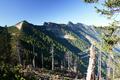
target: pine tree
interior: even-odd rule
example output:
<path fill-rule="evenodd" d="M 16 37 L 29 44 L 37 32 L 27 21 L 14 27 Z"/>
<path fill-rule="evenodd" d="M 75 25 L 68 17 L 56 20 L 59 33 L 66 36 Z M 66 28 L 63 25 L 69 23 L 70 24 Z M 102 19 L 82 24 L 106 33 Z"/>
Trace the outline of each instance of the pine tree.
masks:
<path fill-rule="evenodd" d="M 109 53 L 108 61 L 110 62 L 108 62 L 107 63 L 109 67 L 110 68 L 106 71 L 108 72 L 107 75 L 108 76 L 107 79 L 111 79 L 110 75 L 111 77 L 110 73 L 112 65 L 111 67 L 110 63 L 112 61 L 111 58 L 112 55 L 114 60 L 114 56 L 112 52 L 114 51 L 112 51 L 113 45 L 115 45 L 119 39 L 118 37 L 112 35 L 112 34 L 116 28 L 115 28 L 118 24 L 119 22 L 120 21 L 116 20 L 116 18 L 119 14 L 120 10 L 120 0 L 103 0 L 103 3 L 100 2 L 100 0 L 83 0 L 88 3 L 93 3 L 97 2 L 102 3 L 100 4 L 104 7 L 102 8 L 95 7 L 98 13 L 99 13 L 105 16 L 112 21 L 112 22 L 109 27 L 110 27 L 111 30 L 112 28 L 111 34 L 107 35 L 106 34 L 104 39 L 103 37 L 104 43 L 104 45 L 103 45 L 105 49 L 103 49 Z"/>

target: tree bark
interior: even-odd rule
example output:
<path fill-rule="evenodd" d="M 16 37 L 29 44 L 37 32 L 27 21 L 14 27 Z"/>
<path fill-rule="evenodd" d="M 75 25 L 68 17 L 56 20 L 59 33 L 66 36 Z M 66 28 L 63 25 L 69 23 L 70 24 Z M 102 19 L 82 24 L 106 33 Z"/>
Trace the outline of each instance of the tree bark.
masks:
<path fill-rule="evenodd" d="M 107 67 L 107 80 L 111 80 L 111 76 L 110 78 L 111 74 L 111 58 L 109 54 L 108 58 Z"/>
<path fill-rule="evenodd" d="M 35 69 L 35 55 L 34 44 L 33 47 L 33 57 L 32 64 Z"/>
<path fill-rule="evenodd" d="M 68 59 L 67 57 L 68 61 L 68 70 L 70 70 L 70 53 L 69 52 L 67 53 Z"/>
<path fill-rule="evenodd" d="M 53 45 L 51 50 L 52 58 L 52 70 L 54 70 L 54 49 Z"/>
<path fill-rule="evenodd" d="M 74 61 L 74 72 L 77 72 L 77 57 Z"/>
<path fill-rule="evenodd" d="M 100 52 L 98 56 L 98 80 L 102 80 L 101 71 L 102 70 L 101 67 L 101 59 L 102 53 L 100 49 Z"/>
<path fill-rule="evenodd" d="M 41 55 L 42 67 L 43 68 L 45 67 L 43 66 L 44 64 L 43 57 L 43 52 Z"/>
<path fill-rule="evenodd" d="M 33 58 L 32 64 L 33 62 L 33 66 L 35 69 L 35 55 Z"/>
<path fill-rule="evenodd" d="M 96 55 L 94 46 L 92 45 L 91 44 L 90 50 L 90 54 L 89 63 L 88 67 L 87 72 L 86 80 L 94 80 L 92 78 L 92 74 L 94 74 L 95 64 Z"/>
<path fill-rule="evenodd" d="M 21 60 L 20 51 L 20 47 L 18 39 L 17 42 L 17 50 L 19 62 L 19 64 L 21 64 Z"/>

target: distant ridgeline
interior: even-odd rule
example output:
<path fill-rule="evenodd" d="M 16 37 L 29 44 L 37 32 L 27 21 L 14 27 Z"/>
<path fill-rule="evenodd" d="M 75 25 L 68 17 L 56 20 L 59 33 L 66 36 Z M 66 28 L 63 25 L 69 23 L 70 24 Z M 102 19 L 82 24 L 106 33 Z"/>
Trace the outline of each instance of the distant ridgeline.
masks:
<path fill-rule="evenodd" d="M 70 68 L 69 69 L 76 72 L 76 71 L 80 71 L 82 73 L 86 73 L 88 62 L 88 54 L 89 50 L 88 50 L 91 44 L 91 41 L 97 41 L 99 36 L 98 37 L 99 34 L 94 27 L 95 26 L 88 26 L 80 23 L 74 24 L 71 22 L 70 22 L 67 24 L 59 24 L 48 22 L 46 22 L 42 25 L 34 25 L 26 21 L 22 21 L 13 26 L 5 27 L 0 27 L 0 61 L 2 62 L 9 63 L 14 65 L 18 64 L 22 64 L 24 66 L 31 65 L 35 67 L 41 68 L 52 69 L 52 58 L 54 58 L 54 69 L 61 69 L 62 67 L 62 66 L 66 69 Z M 88 39 L 89 37 L 89 41 Z"/>

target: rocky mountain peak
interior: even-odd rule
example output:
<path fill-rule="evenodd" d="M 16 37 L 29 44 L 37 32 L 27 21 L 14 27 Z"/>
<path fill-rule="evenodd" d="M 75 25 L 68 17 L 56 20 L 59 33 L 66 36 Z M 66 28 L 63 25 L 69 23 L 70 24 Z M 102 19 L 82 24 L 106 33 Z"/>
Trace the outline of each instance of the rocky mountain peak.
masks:
<path fill-rule="evenodd" d="M 70 26 L 74 25 L 70 20 L 68 23 L 68 26 Z"/>
<path fill-rule="evenodd" d="M 17 28 L 20 30 L 21 30 L 24 24 L 31 24 L 25 20 L 22 21 L 17 23 L 15 26 Z"/>

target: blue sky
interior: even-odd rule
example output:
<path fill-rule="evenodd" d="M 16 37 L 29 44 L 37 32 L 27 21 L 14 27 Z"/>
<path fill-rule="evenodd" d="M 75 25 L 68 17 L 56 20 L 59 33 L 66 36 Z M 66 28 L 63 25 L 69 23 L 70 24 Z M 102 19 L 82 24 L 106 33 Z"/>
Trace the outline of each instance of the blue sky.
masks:
<path fill-rule="evenodd" d="M 75 23 L 79 22 L 82 23 L 90 25 L 106 25 L 107 21 L 107 19 L 100 15 L 95 12 L 94 5 L 85 3 L 81 0 L 0 0 L 0 24 L 1 26 L 8 25 L 13 25 L 20 21 L 25 20 L 34 24 L 40 25 L 41 24 L 44 22 L 49 22 L 64 23 L 68 23 L 68 21 L 71 21 Z M 98 4 L 97 6 L 99 6 Z"/>

